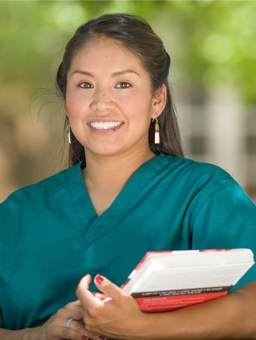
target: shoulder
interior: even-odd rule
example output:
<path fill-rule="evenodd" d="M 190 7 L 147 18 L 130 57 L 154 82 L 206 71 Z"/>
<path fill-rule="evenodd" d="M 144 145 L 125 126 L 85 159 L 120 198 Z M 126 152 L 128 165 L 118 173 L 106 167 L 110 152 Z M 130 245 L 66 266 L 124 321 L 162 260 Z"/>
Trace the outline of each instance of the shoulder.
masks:
<path fill-rule="evenodd" d="M 63 191 L 67 190 L 68 182 L 68 178 L 79 172 L 79 165 L 70 168 L 59 172 L 53 175 L 38 182 L 21 188 L 16 190 L 8 196 L 5 201 L 0 204 L 0 210 L 4 209 L 6 212 L 6 209 L 10 210 L 15 210 L 16 212 L 21 209 L 24 205 L 33 207 L 33 205 L 39 204 L 43 200 L 54 200 L 56 197 L 56 195 L 60 195 Z"/>
<path fill-rule="evenodd" d="M 183 197 L 185 196 L 192 203 L 200 202 L 200 206 L 206 202 L 212 202 L 213 199 L 224 201 L 225 200 L 232 201 L 236 200 L 240 204 L 245 204 L 255 210 L 255 205 L 245 191 L 239 184 L 227 171 L 216 165 L 208 163 L 199 162 L 186 158 L 182 158 L 167 156 L 161 156 L 158 163 L 161 163 L 161 170 L 158 179 L 166 183 L 166 187 L 172 188 L 172 191 L 175 192 Z"/>
<path fill-rule="evenodd" d="M 236 182 L 232 176 L 226 171 L 220 167 L 213 164 L 208 163 L 200 162 L 187 158 L 182 158 L 178 157 L 168 156 L 161 155 L 159 159 L 163 173 L 168 174 L 177 180 L 179 180 L 181 183 L 186 182 L 187 184 L 191 183 L 195 184 L 196 183 L 204 185 L 211 183 L 218 183 L 223 186 L 236 184 Z"/>

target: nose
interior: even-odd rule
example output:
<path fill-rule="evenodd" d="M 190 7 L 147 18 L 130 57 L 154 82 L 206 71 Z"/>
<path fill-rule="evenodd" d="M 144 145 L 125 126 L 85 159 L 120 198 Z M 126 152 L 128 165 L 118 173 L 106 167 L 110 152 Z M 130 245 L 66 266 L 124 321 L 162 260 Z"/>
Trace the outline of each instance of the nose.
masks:
<path fill-rule="evenodd" d="M 90 106 L 92 110 L 97 111 L 105 111 L 111 108 L 113 104 L 113 99 L 109 91 L 105 90 L 97 90 L 94 95 L 92 99 L 91 104 Z"/>

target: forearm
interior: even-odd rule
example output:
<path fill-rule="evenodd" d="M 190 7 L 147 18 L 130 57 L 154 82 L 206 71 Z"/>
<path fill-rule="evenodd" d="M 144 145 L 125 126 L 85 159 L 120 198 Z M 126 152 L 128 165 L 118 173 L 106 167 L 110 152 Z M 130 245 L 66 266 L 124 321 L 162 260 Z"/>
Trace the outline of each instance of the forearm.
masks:
<path fill-rule="evenodd" d="M 0 339 L 3 340 L 37 340 L 37 333 L 38 328 L 29 328 L 21 330 L 15 331 L 3 329 L 0 328 Z"/>
<path fill-rule="evenodd" d="M 170 340 L 187 339 L 194 339 L 198 340 L 203 339 L 256 339 L 256 282 L 234 292 L 225 297 L 214 300 L 193 306 L 166 313 L 152 314 L 147 314 L 142 322 L 144 330 L 142 339 L 166 339 Z"/>

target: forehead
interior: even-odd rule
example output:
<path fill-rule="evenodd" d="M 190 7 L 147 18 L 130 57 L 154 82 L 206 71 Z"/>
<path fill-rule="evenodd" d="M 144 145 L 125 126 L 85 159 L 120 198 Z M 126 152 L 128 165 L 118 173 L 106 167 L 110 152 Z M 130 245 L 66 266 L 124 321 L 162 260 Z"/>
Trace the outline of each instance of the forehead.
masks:
<path fill-rule="evenodd" d="M 104 64 L 109 67 L 109 65 L 117 66 L 123 63 L 128 63 L 135 66 L 144 68 L 141 61 L 140 57 L 136 53 L 132 51 L 128 48 L 120 41 L 110 38 L 102 36 L 90 38 L 82 47 L 81 46 L 78 50 L 74 55 L 71 63 L 71 67 L 80 64 L 89 64 L 91 68 L 93 64 L 99 63 Z"/>

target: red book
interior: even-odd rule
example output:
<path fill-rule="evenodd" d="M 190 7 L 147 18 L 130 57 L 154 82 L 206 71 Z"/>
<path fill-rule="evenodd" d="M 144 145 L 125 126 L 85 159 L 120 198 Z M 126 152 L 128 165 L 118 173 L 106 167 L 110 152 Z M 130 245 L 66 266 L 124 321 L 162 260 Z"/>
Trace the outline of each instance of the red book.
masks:
<path fill-rule="evenodd" d="M 167 311 L 199 303 L 226 295 L 229 291 L 251 267 L 254 263 L 253 252 L 249 249 L 211 249 L 207 250 L 165 251 L 147 252 L 129 276 L 127 280 L 122 286 L 123 289 L 134 297 L 139 305 L 141 310 L 147 312 Z"/>

